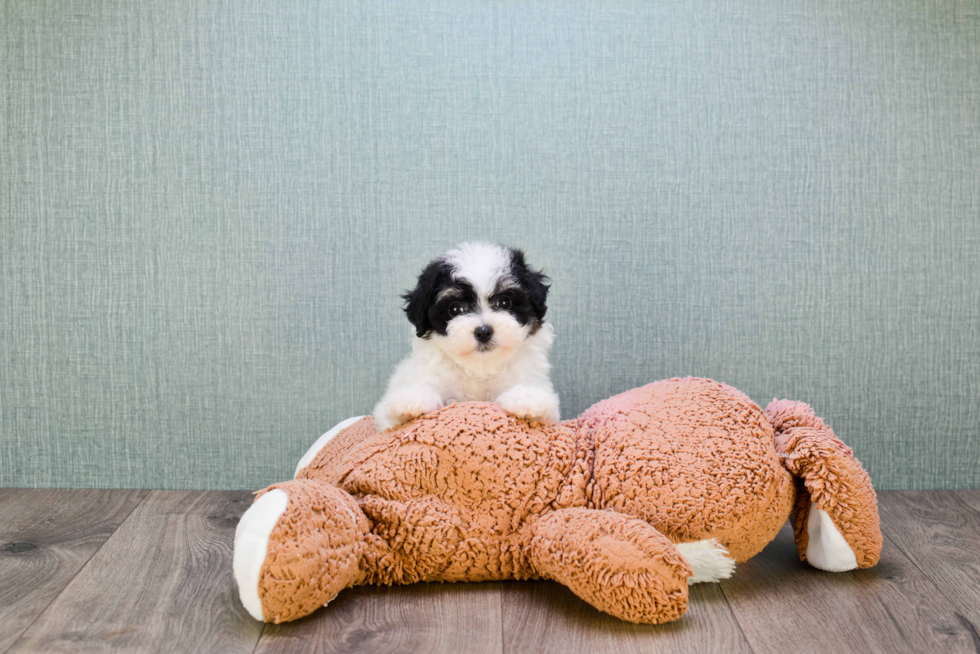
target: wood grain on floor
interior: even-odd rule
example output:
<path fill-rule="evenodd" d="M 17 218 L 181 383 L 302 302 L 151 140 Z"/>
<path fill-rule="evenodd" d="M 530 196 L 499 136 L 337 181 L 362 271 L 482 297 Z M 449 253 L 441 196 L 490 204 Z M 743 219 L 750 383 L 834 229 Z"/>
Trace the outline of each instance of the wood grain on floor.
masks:
<path fill-rule="evenodd" d="M 506 582 L 479 584 L 426 584 L 388 588 L 366 587 L 346 590 L 326 608 L 294 624 L 263 625 L 251 619 L 240 605 L 230 567 L 235 524 L 252 500 L 246 492 L 191 492 L 0 490 L 0 652 L 329 652 L 560 653 L 701 652 L 797 654 L 817 652 L 980 652 L 980 491 L 882 492 L 880 501 L 885 547 L 878 567 L 838 575 L 817 571 L 799 562 L 788 525 L 762 553 L 737 569 L 735 577 L 720 584 L 693 586 L 688 613 L 678 622 L 659 626 L 630 625 L 595 610 L 558 584 L 547 582 Z"/>
<path fill-rule="evenodd" d="M 74 490 L 52 489 L 2 489 L 0 493 L 0 652 L 6 651 L 14 642 L 58 596 L 144 497 L 145 491 Z"/>
<path fill-rule="evenodd" d="M 738 568 L 734 576 L 720 584 L 754 651 L 764 652 L 886 654 L 909 652 L 974 652 L 969 632 L 956 622 L 954 608 L 927 577 L 898 549 L 886 541 L 879 564 L 873 568 L 837 574 L 820 571 L 800 562 L 788 523 L 763 552 Z"/>
<path fill-rule="evenodd" d="M 941 593 L 958 610 L 954 618 L 977 639 L 975 652 L 980 652 L 980 526 L 980 513 L 973 504 L 980 496 L 974 491 L 917 491 L 881 493 L 879 509 L 884 524 L 883 531 L 896 548 L 908 556 L 922 573 L 930 578 Z"/>
<path fill-rule="evenodd" d="M 752 652 L 718 586 L 705 584 L 692 587 L 687 613 L 678 621 L 662 625 L 638 625 L 624 622 L 597 610 L 579 599 L 568 589 L 554 582 L 506 582 L 504 586 L 503 603 L 504 651 L 512 654 L 539 653 L 569 654 L 580 652 L 603 652 L 628 654 L 652 652 L 726 652 L 736 654 Z"/>
<path fill-rule="evenodd" d="M 401 652 L 444 652 L 454 654 L 488 654 L 501 652 L 501 620 L 499 583 L 475 584 L 422 584 L 394 587 L 361 587 L 344 591 L 324 610 L 294 623 L 267 626 L 256 652 L 263 654 L 282 653 L 334 654 L 364 652 L 383 654 Z"/>
<path fill-rule="evenodd" d="M 61 593 L 10 649 L 10 653 L 31 652 L 151 651 L 156 652 L 252 652 L 263 627 L 252 619 L 238 601 L 232 574 L 231 559 L 234 530 L 240 516 L 252 501 L 249 492 L 153 492 L 149 493 Z"/>

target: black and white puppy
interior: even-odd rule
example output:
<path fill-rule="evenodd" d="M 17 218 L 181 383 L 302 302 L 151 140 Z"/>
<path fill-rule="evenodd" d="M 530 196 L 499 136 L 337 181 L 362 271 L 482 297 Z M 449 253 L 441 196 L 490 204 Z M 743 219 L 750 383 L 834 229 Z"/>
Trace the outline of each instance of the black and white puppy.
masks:
<path fill-rule="evenodd" d="M 433 260 L 420 274 L 416 288 L 403 296 L 407 303 L 405 311 L 415 330 L 411 354 L 398 365 L 390 379 L 386 393 L 374 408 L 373 417 L 380 430 L 396 426 L 455 401 L 493 401 L 518 418 L 559 420 L 559 399 L 550 380 L 548 355 L 554 338 L 553 327 L 544 321 L 548 288 L 546 275 L 528 266 L 522 251 L 485 243 L 465 243 Z"/>

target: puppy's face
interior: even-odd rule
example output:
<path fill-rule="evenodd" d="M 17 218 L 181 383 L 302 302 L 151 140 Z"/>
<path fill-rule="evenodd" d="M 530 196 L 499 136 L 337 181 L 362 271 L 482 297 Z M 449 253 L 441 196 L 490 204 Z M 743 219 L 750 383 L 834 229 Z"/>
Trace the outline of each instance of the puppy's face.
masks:
<path fill-rule="evenodd" d="M 407 302 L 406 313 L 420 338 L 431 339 L 441 350 L 462 367 L 477 370 L 491 369 L 505 362 L 526 338 L 538 330 L 546 314 L 547 276 L 527 266 L 522 251 L 489 244 L 462 244 L 431 262 L 420 275 L 416 288 L 403 296 Z"/>

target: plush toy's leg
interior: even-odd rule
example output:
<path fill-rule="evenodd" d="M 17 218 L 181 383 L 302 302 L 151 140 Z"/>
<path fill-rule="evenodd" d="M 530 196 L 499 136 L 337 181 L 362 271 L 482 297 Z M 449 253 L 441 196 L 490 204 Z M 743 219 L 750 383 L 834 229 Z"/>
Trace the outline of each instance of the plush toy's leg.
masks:
<path fill-rule="evenodd" d="M 434 498 L 420 498 L 403 501 L 394 501 L 371 495 L 359 497 L 359 506 L 370 522 L 369 546 L 364 555 L 365 583 L 383 585 L 416 583 L 423 581 L 447 581 L 470 580 L 472 575 L 454 575 L 455 570 L 448 569 L 460 543 L 463 528 L 457 507 Z"/>
<path fill-rule="evenodd" d="M 236 531 L 233 564 L 242 603 L 252 616 L 259 620 L 278 623 L 303 617 L 329 602 L 343 589 L 357 584 L 361 577 L 360 562 L 367 544 L 368 521 L 352 497 L 344 491 L 331 485 L 303 478 L 274 485 L 262 492 L 243 516 Z"/>
<path fill-rule="evenodd" d="M 539 576 L 562 583 L 581 598 L 599 609 L 624 620 L 636 623 L 662 623 L 678 619 L 686 610 L 688 597 L 688 579 L 692 574 L 692 568 L 667 537 L 645 522 L 616 512 L 576 508 L 559 510 L 544 516 L 534 525 L 529 554 L 531 566 Z"/>
<path fill-rule="evenodd" d="M 869 477 L 851 451 L 805 403 L 774 399 L 765 410 L 775 430 L 775 446 L 786 468 L 799 480 L 794 516 L 795 539 L 801 559 L 820 569 L 836 572 L 873 566 L 878 561 L 882 543 L 876 497 Z"/>

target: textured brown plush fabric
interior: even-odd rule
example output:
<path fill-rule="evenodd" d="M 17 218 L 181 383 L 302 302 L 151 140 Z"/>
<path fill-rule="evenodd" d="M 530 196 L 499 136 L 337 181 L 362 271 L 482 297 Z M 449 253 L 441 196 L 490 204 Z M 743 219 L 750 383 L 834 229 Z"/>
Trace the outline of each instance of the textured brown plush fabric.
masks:
<path fill-rule="evenodd" d="M 787 469 L 800 480 L 806 491 L 798 494 L 794 514 L 794 531 L 799 555 L 805 562 L 808 540 L 806 527 L 811 505 L 828 513 L 855 554 L 859 568 L 871 567 L 878 561 L 882 544 L 876 498 L 870 479 L 851 451 L 834 433 L 805 403 L 786 400 L 774 400 L 767 407 L 766 412 L 776 431 L 775 445 Z"/>
<path fill-rule="evenodd" d="M 278 488 L 286 492 L 289 497 L 287 509 L 276 524 L 276 537 L 269 541 L 259 592 L 263 607 L 276 606 L 276 622 L 296 619 L 310 613 L 329 602 L 341 590 L 354 584 L 360 578 L 360 562 L 369 528 L 368 521 L 350 495 L 327 483 L 308 480 L 303 482 L 289 481 L 274 485 L 259 494 Z"/>
<path fill-rule="evenodd" d="M 360 420 L 331 439 L 293 481 L 275 485 L 290 497 L 272 533 L 258 583 L 264 619 L 273 622 L 296 619 L 324 604 L 345 587 L 368 584 L 546 578 L 561 582 L 595 607 L 631 622 L 656 623 L 678 619 L 686 609 L 690 566 L 673 544 L 717 538 L 739 562 L 762 550 L 788 518 L 796 500 L 804 528 L 801 555 L 805 554 L 805 517 L 811 501 L 828 512 L 864 567 L 876 562 L 881 543 L 874 492 L 854 456 L 804 404 L 784 402 L 771 404 L 768 414 L 737 390 L 710 380 L 687 378 L 651 383 L 596 404 L 575 421 L 531 423 L 514 418 L 494 404 L 473 402 L 451 405 L 393 430 L 377 432 L 370 417 Z"/>
<path fill-rule="evenodd" d="M 595 455 L 594 476 L 589 500 L 598 508 L 610 508 L 645 520 L 675 542 L 687 542 L 716 537 L 739 563 L 749 559 L 775 537 L 792 509 L 794 495 L 792 476 L 780 463 L 773 445 L 773 429 L 764 412 L 744 394 L 726 385 L 709 380 L 691 379 L 659 382 L 623 393 L 590 407 L 579 420 L 585 432 L 592 435 Z"/>
<path fill-rule="evenodd" d="M 532 566 L 541 576 L 563 583 L 580 597 L 597 608 L 632 622 L 664 622 L 678 619 L 686 610 L 688 595 L 687 579 L 691 574 L 691 568 L 666 537 L 644 521 L 615 512 L 590 509 L 574 508 L 560 510 L 547 514 L 538 521 L 530 549 Z"/>

